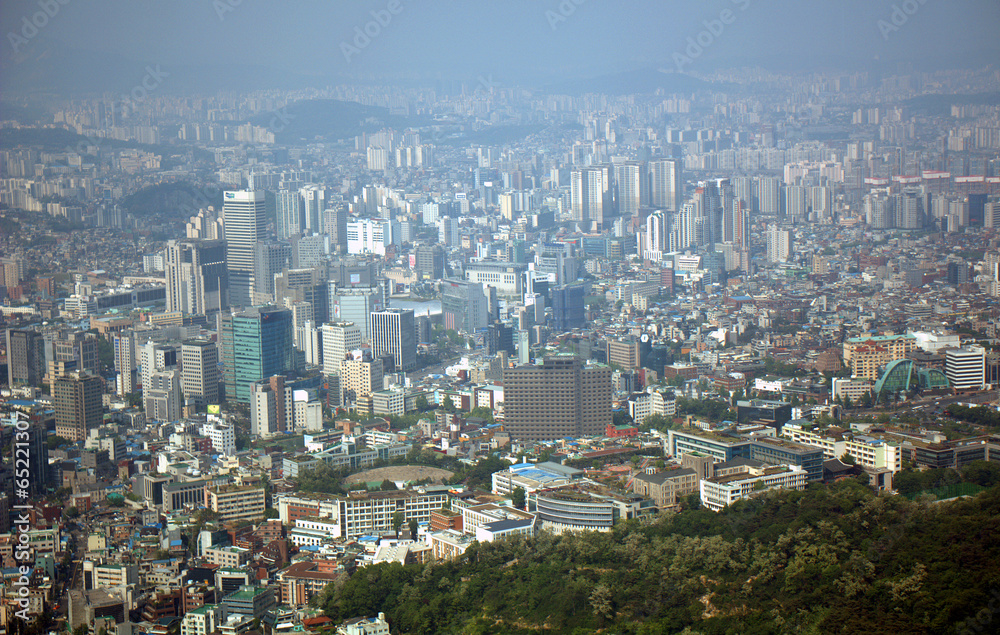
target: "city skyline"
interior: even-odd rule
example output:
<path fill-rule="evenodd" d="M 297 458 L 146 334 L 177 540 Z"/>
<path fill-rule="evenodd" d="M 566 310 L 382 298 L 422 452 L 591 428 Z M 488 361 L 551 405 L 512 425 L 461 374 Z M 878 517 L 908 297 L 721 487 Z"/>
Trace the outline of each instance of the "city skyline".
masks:
<path fill-rule="evenodd" d="M 675 72 L 705 74 L 723 67 L 758 66 L 776 71 L 804 72 L 814 68 L 849 71 L 899 72 L 923 66 L 929 70 L 983 65 L 1000 57 L 1000 43 L 990 36 L 1000 20 L 1000 6 L 971 0 L 943 3 L 914 0 L 876 3 L 853 0 L 835 4 L 805 4 L 784 0 L 765 4 L 747 0 L 722 0 L 685 7 L 654 2 L 633 3 L 625 10 L 613 4 L 576 1 L 537 3 L 521 0 L 495 5 L 475 2 L 447 3 L 432 10 L 396 0 L 340 5 L 306 1 L 288 3 L 206 2 L 199 5 L 150 5 L 116 1 L 101 4 L 101 11 L 85 3 L 59 4 L 53 16 L 31 22 L 40 5 L 28 0 L 13 0 L 0 8 L 0 19 L 8 39 L 1 84 L 4 94 L 30 86 L 71 93 L 130 89 L 137 84 L 169 94 L 208 90 L 213 74 L 230 88 L 297 88 L 348 81 L 421 82 L 445 91 L 492 89 L 521 85 L 549 91 L 573 81 L 617 75 L 622 82 L 631 73 Z M 611 52 L 579 44 L 600 39 L 618 42 Z M 497 32 L 521 43 L 517 47 L 495 46 Z M 424 46 L 411 47 L 412 34 L 421 34 Z M 93 74 L 95 64 L 114 72 Z M 287 42 L 292 46 L 273 47 L 270 42 Z M 36 75 L 44 69 L 47 81 Z"/>

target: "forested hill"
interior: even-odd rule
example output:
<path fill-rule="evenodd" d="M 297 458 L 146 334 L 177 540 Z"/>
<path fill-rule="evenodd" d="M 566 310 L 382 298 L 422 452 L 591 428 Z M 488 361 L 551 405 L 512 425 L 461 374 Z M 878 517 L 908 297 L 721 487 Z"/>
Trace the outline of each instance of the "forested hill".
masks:
<path fill-rule="evenodd" d="M 1000 602 L 1000 485 L 971 498 L 938 503 L 895 496 L 877 496 L 856 481 L 844 481 L 828 488 L 814 484 L 805 492 L 780 491 L 736 505 L 719 515 L 703 509 L 685 511 L 652 524 L 620 523 L 612 533 L 557 536 L 544 533 L 533 539 L 474 545 L 461 562 L 426 565 L 379 565 L 362 568 L 335 592 L 331 586 L 320 603 L 334 620 L 385 612 L 394 633 L 701 633 L 705 634 L 890 633 L 996 632 Z"/>

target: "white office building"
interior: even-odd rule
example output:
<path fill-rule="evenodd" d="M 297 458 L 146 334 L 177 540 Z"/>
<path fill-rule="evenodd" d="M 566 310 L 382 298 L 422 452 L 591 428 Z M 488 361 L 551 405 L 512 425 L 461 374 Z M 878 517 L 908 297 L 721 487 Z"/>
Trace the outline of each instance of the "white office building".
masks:
<path fill-rule="evenodd" d="M 959 349 L 950 349 L 945 352 L 945 373 L 952 388 L 957 390 L 970 389 L 982 389 L 985 385 L 985 349 L 974 345 Z"/>
<path fill-rule="evenodd" d="M 358 219 L 347 223 L 347 246 L 349 254 L 375 254 L 384 256 L 386 252 L 386 247 L 393 242 L 391 221 L 385 219 Z"/>

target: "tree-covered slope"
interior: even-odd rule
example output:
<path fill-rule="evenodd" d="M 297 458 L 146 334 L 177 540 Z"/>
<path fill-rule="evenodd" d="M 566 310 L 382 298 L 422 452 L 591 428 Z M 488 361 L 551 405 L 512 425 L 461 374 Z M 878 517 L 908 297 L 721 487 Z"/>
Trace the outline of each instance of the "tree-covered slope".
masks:
<path fill-rule="evenodd" d="M 988 632 L 1000 618 L 989 609 L 1000 605 L 1000 496 L 999 486 L 971 498 L 939 503 L 873 494 L 858 482 L 846 481 L 829 488 L 815 485 L 805 492 L 778 491 L 719 513 L 692 509 L 651 524 L 623 523 L 612 532 L 557 536 L 544 533 L 533 539 L 474 545 L 460 562 L 426 565 L 376 565 L 359 570 L 340 589 L 329 588 L 320 603 L 335 620 L 385 611 L 395 633 L 529 633 L 533 632 L 684 633 L 939 633 L 970 628 L 972 632 Z"/>

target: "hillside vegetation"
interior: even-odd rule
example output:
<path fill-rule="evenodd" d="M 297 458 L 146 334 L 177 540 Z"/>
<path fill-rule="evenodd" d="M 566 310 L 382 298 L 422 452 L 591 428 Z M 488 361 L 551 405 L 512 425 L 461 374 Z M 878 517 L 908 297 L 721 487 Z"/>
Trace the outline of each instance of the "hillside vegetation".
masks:
<path fill-rule="evenodd" d="M 379 565 L 362 568 L 339 588 L 329 587 L 318 602 L 334 620 L 385 612 L 394 632 L 407 633 L 730 633 L 891 633 L 992 632 L 1000 617 L 993 613 L 1000 600 L 1000 487 L 992 487 L 974 498 L 943 502 L 875 494 L 858 482 L 847 480 L 830 487 L 813 485 L 804 492 L 780 491 L 737 504 L 720 514 L 696 508 L 644 525 L 632 521 L 615 526 L 614 532 L 556 536 L 546 532 L 532 539 L 473 545 L 460 562 L 422 565 Z"/>

